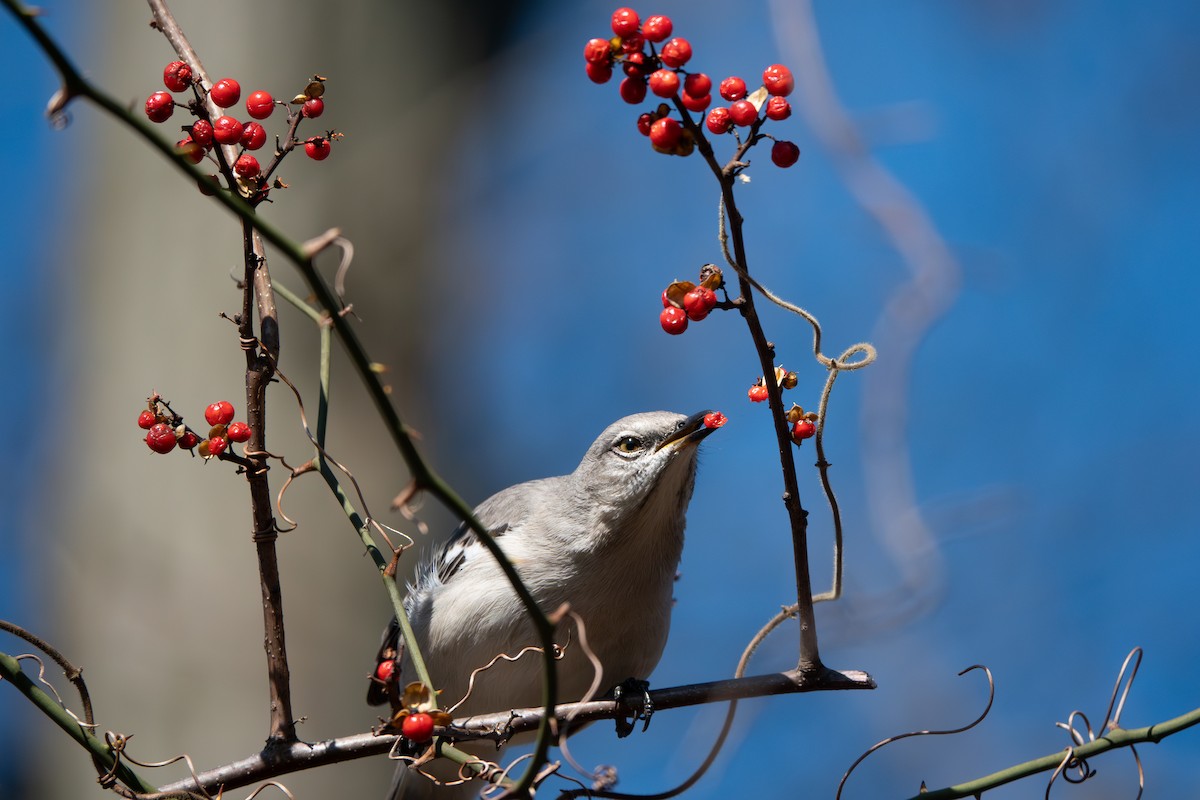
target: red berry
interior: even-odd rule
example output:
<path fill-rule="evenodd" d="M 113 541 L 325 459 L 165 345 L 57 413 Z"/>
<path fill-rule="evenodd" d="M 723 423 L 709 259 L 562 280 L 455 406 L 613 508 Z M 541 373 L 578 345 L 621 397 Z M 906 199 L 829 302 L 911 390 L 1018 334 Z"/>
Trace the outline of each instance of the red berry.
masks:
<path fill-rule="evenodd" d="M 176 445 L 175 433 L 172 427 L 165 423 L 156 423 L 150 427 L 145 439 L 147 446 L 153 451 L 161 454 L 165 454 L 173 450 Z"/>
<path fill-rule="evenodd" d="M 794 90 L 794 78 L 789 68 L 780 64 L 774 64 L 766 68 L 763 73 L 763 84 L 770 95 L 783 97 L 788 95 Z"/>
<path fill-rule="evenodd" d="M 622 7 L 613 12 L 611 23 L 613 32 L 620 37 L 626 37 L 637 33 L 640 23 L 638 15 L 632 8 Z"/>
<path fill-rule="evenodd" d="M 685 108 L 694 112 L 703 112 L 711 103 L 712 98 L 710 93 L 699 97 L 696 97 L 685 92 L 681 96 L 681 101 Z"/>
<path fill-rule="evenodd" d="M 706 120 L 706 126 L 713 134 L 723 134 L 729 132 L 733 127 L 729 109 L 725 107 L 718 107 L 709 111 Z"/>
<path fill-rule="evenodd" d="M 304 117 L 315 119 L 321 116 L 324 110 L 324 101 L 319 98 L 311 98 L 302 104 L 302 113 Z"/>
<path fill-rule="evenodd" d="M 192 71 L 189 65 L 182 61 L 173 61 L 166 66 L 163 73 L 164 85 L 170 90 L 174 92 L 182 92 L 192 84 Z"/>
<path fill-rule="evenodd" d="M 593 83 L 602 84 L 607 82 L 612 78 L 613 70 L 611 63 L 596 63 L 588 62 L 585 66 L 585 70 L 588 77 Z"/>
<path fill-rule="evenodd" d="M 659 97 L 668 98 L 673 97 L 677 92 L 680 85 L 680 81 L 678 75 L 674 71 L 666 69 L 660 69 L 650 74 L 648 83 L 650 91 Z"/>
<path fill-rule="evenodd" d="M 379 662 L 375 670 L 374 676 L 378 680 L 385 683 L 389 682 L 394 676 L 396 667 L 396 663 L 394 659 L 386 659 Z"/>
<path fill-rule="evenodd" d="M 647 87 L 645 82 L 637 78 L 625 77 L 619 86 L 619 92 L 623 100 L 630 104 L 639 104 L 644 100 L 647 92 Z"/>
<path fill-rule="evenodd" d="M 175 105 L 172 96 L 167 92 L 159 91 L 151 94 L 147 99 L 145 105 L 145 112 L 147 116 L 151 121 L 159 123 L 163 122 L 169 118 L 173 113 Z"/>
<path fill-rule="evenodd" d="M 228 442 L 224 437 L 214 436 L 201 443 L 201 455 L 208 457 L 214 457 L 218 456 L 226 450 L 228 446 Z"/>
<path fill-rule="evenodd" d="M 730 106 L 730 118 L 736 125 L 744 127 L 753 124 L 757 119 L 758 115 L 758 111 L 750 101 L 742 99 L 735 102 Z"/>
<path fill-rule="evenodd" d="M 434 727 L 434 721 L 429 713 L 419 712 L 405 716 L 401 726 L 401 731 L 404 737 L 416 743 L 423 743 L 428 741 L 432 738 Z"/>
<path fill-rule="evenodd" d="M 137 423 L 140 428 L 148 430 L 156 423 L 156 415 L 152 412 L 148 410 L 143 410 L 139 415 L 137 419 Z"/>
<path fill-rule="evenodd" d="M 798 444 L 804 440 L 812 437 L 816 431 L 816 427 L 814 423 L 808 420 L 803 419 L 798 421 L 792 426 L 791 434 L 794 441 Z"/>
<path fill-rule="evenodd" d="M 252 178 L 257 176 L 261 173 L 261 168 L 257 158 L 247 153 L 243 153 L 236 161 L 233 168 L 235 173 L 243 178 Z"/>
<path fill-rule="evenodd" d="M 186 431 L 178 437 L 178 444 L 182 449 L 191 450 L 199 443 L 199 438 L 194 432 L 184 430 Z"/>
<path fill-rule="evenodd" d="M 232 423 L 228 426 L 227 433 L 228 438 L 234 442 L 243 443 L 249 440 L 252 435 L 252 430 L 248 424 L 244 422 L 238 421 Z"/>
<path fill-rule="evenodd" d="M 269 92 L 259 90 L 250 94 L 246 102 L 247 113 L 254 119 L 267 119 L 272 113 L 275 106 L 273 98 Z"/>
<path fill-rule="evenodd" d="M 754 384 L 748 391 L 748 396 L 751 402 L 759 403 L 768 400 L 768 391 L 766 386 L 762 384 Z"/>
<path fill-rule="evenodd" d="M 222 400 L 209 405 L 205 411 L 205 418 L 209 425 L 227 425 L 232 421 L 235 415 L 235 410 L 233 406 L 230 402 Z"/>
<path fill-rule="evenodd" d="M 654 15 L 647 18 L 642 25 L 642 33 L 645 39 L 655 43 L 662 42 L 670 36 L 673 30 L 673 23 L 669 17 L 661 15 Z"/>
<path fill-rule="evenodd" d="M 790 105 L 784 97 L 780 96 L 771 96 L 768 100 L 765 107 L 765 113 L 768 118 L 777 121 L 787 119 L 792 114 Z"/>
<path fill-rule="evenodd" d="M 653 116 L 648 113 L 642 113 L 637 120 L 637 128 L 642 135 L 648 136 L 654 120 Z"/>
<path fill-rule="evenodd" d="M 318 137 L 307 141 L 304 148 L 307 156 L 314 160 L 321 161 L 326 159 L 329 155 L 331 151 L 330 143 L 328 139 Z"/>
<path fill-rule="evenodd" d="M 636 52 L 627 55 L 623 60 L 623 70 L 626 75 L 633 78 L 642 78 L 648 73 L 648 67 L 644 54 L 640 52 Z"/>
<path fill-rule="evenodd" d="M 585 43 L 584 54 L 585 61 L 592 64 L 606 64 L 610 62 L 611 58 L 610 41 L 600 38 L 594 38 Z"/>
<path fill-rule="evenodd" d="M 267 136 L 265 129 L 261 124 L 255 122 L 245 124 L 240 142 L 247 150 L 258 150 L 265 144 Z"/>
<path fill-rule="evenodd" d="M 793 165 L 798 161 L 800 154 L 800 150 L 798 146 L 789 141 L 784 141 L 780 140 L 775 142 L 771 151 L 771 159 L 773 163 L 782 168 L 787 168 Z"/>
<path fill-rule="evenodd" d="M 204 157 L 205 151 L 203 147 L 195 142 L 190 136 L 186 136 L 176 143 L 176 149 L 189 161 L 194 164 L 198 164 Z"/>
<path fill-rule="evenodd" d="M 712 83 L 711 79 L 705 73 L 693 73 L 686 76 L 683 84 L 685 93 L 697 97 L 702 97 L 711 93 Z"/>
<path fill-rule="evenodd" d="M 667 42 L 661 49 L 660 56 L 662 62 L 666 67 L 677 68 L 681 67 L 692 57 L 692 49 L 690 43 L 685 39 L 677 37 Z"/>
<path fill-rule="evenodd" d="M 670 117 L 663 117 L 653 122 L 650 128 L 649 135 L 651 142 L 655 147 L 665 150 L 670 150 L 678 143 L 682 135 L 682 127 L 679 122 Z"/>
<path fill-rule="evenodd" d="M 219 116 L 213 123 L 213 139 L 218 143 L 224 145 L 231 145 L 238 144 L 244 131 L 244 126 L 240 121 L 230 116 Z"/>
<path fill-rule="evenodd" d="M 622 38 L 621 45 L 622 52 L 629 54 L 640 52 L 644 49 L 645 41 L 643 36 L 636 33 L 630 36 Z"/>
<path fill-rule="evenodd" d="M 213 134 L 214 130 L 212 124 L 207 120 L 200 119 L 193 123 L 190 129 L 190 133 L 192 140 L 206 149 L 212 146 L 213 142 Z"/>
<path fill-rule="evenodd" d="M 667 289 L 664 289 L 662 295 L 662 303 L 664 308 L 668 308 L 674 306 L 669 297 Z"/>
<path fill-rule="evenodd" d="M 226 78 L 218 81 L 214 84 L 209 94 L 210 99 L 218 106 L 222 108 L 228 108 L 234 105 L 239 101 L 241 89 L 239 83 L 235 80 L 230 78 Z"/>
<path fill-rule="evenodd" d="M 699 286 L 686 293 L 683 300 L 684 309 L 690 321 L 699 321 L 707 317 L 718 301 L 714 290 L 703 286 Z"/>
<path fill-rule="evenodd" d="M 703 423 L 706 428 L 719 428 L 726 424 L 728 420 L 721 412 L 709 412 L 703 419 Z"/>
<path fill-rule="evenodd" d="M 744 80 L 739 77 L 731 76 L 722 80 L 719 86 L 719 93 L 723 99 L 730 101 L 739 100 L 746 96 L 747 88 Z"/>
<path fill-rule="evenodd" d="M 686 329 L 688 325 L 688 320 L 686 312 L 682 309 L 671 306 L 664 308 L 660 315 L 660 322 L 662 327 L 668 334 L 677 335 L 682 334 Z"/>

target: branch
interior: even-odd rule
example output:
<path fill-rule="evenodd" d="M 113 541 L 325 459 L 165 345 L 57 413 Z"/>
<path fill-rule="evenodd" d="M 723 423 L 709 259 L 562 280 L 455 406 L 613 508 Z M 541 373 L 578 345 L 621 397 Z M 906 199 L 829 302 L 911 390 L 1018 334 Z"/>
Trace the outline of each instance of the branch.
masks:
<path fill-rule="evenodd" d="M 105 742 L 95 737 L 92 732 L 61 704 L 34 683 L 23 671 L 18 660 L 6 653 L 0 652 L 0 678 L 11 684 L 78 743 L 87 750 L 99 764 L 112 773 L 116 779 L 138 792 L 154 792 L 154 787 L 125 765 L 117 762 L 113 749 Z"/>
<path fill-rule="evenodd" d="M 1072 759 L 1084 759 L 1120 748 L 1130 747 L 1140 743 L 1157 743 L 1163 739 L 1200 723 L 1200 707 L 1173 719 L 1138 729 L 1115 728 L 1105 732 L 1103 736 L 1086 744 L 1069 749 Z M 950 800 L 977 796 L 988 790 L 1042 772 L 1053 771 L 1062 764 L 1067 751 L 1063 750 L 1007 768 L 978 779 L 933 791 L 923 791 L 908 800 Z"/>
<path fill-rule="evenodd" d="M 267 756 L 259 754 L 197 775 L 198 782 L 190 778 L 160 787 L 161 792 L 212 788 L 221 785 L 230 790 L 289 773 L 387 752 L 399 737 L 389 735 L 379 736 L 364 733 L 313 743 L 296 743 L 273 751 Z M 863 672 L 825 670 L 818 673 L 795 671 L 654 690 L 649 693 L 655 709 L 661 710 L 735 699 L 828 690 L 873 689 L 876 684 Z M 446 739 L 506 739 L 516 734 L 539 729 L 545 722 L 544 708 L 508 711 L 457 720 L 441 734 Z M 558 705 L 553 716 L 558 726 L 622 717 L 628 713 L 626 707 L 610 699 Z"/>

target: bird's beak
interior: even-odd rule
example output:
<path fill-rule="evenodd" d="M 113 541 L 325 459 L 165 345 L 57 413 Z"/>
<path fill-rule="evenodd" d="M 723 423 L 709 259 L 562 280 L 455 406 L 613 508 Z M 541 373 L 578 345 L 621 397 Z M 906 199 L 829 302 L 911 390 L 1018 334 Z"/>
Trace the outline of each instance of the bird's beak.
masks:
<path fill-rule="evenodd" d="M 673 432 L 657 447 L 656 451 L 661 450 L 674 444 L 678 449 L 697 444 L 718 428 L 705 426 L 704 419 L 707 414 L 713 413 L 709 410 L 703 410 L 690 416 L 678 424 Z"/>

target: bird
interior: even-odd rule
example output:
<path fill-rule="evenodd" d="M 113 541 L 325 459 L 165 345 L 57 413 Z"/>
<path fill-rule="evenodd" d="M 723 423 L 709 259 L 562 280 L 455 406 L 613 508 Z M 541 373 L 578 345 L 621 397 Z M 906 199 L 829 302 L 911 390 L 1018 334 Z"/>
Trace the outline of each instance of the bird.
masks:
<path fill-rule="evenodd" d="M 583 631 L 565 620 L 556 633 L 556 644 L 568 643 L 557 665 L 559 703 L 583 699 L 598 676 L 580 641 L 580 632 L 601 666 L 601 692 L 629 680 L 645 681 L 659 661 L 667 641 L 675 582 L 683 548 L 686 511 L 694 490 L 699 443 L 725 423 L 723 416 L 707 410 L 689 416 L 663 411 L 638 413 L 613 422 L 590 445 L 573 473 L 516 484 L 489 497 L 475 509 L 475 517 L 494 539 L 544 613 L 550 613 L 566 604 L 582 623 Z M 539 643 L 527 613 L 493 556 L 464 522 L 442 545 L 421 560 L 403 604 L 443 709 L 467 696 L 453 714 L 457 718 L 542 704 L 542 661 L 535 653 L 511 662 L 503 660 L 477 675 L 468 695 L 471 673 L 503 653 L 510 656 Z M 445 788 L 400 764 L 388 795 L 394 799 L 473 797 L 483 786 L 476 782 Z M 386 630 L 375 662 L 395 659 L 398 687 L 419 679 L 404 652 L 395 617 Z M 388 700 L 387 685 L 373 677 L 367 701 L 376 706 Z M 486 742 L 462 746 L 493 761 L 498 758 L 494 745 Z M 452 765 L 431 771 L 443 782 L 455 775 Z"/>

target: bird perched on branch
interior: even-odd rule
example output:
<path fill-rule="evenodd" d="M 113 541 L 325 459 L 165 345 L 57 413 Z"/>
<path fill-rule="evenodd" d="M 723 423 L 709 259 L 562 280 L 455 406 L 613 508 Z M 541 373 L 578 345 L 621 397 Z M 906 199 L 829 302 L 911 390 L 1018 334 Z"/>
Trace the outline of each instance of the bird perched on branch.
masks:
<path fill-rule="evenodd" d="M 567 604 L 574 614 L 557 628 L 555 642 L 566 649 L 557 666 L 559 703 L 583 698 L 598 676 L 579 634 L 603 669 L 598 681 L 601 693 L 628 679 L 646 679 L 660 659 L 668 634 L 674 582 L 682 551 L 686 509 L 694 489 L 698 444 L 724 422 L 723 416 L 706 412 L 690 415 L 649 411 L 613 422 L 591 445 L 577 468 L 569 475 L 531 481 L 504 489 L 478 505 L 474 514 L 496 541 L 546 615 Z M 442 708 L 467 698 L 453 713 L 457 717 L 542 705 L 542 660 L 535 652 L 512 662 L 503 659 L 477 675 L 468 697 L 470 674 L 502 654 L 512 655 L 539 642 L 526 611 L 497 562 L 465 524 L 419 567 L 404 604 Z M 416 677 L 394 619 L 385 632 L 377 662 L 395 658 L 395 674 L 389 682 L 372 679 L 367 702 L 381 704 Z M 393 782 L 391 798 L 448 797 L 452 794 L 401 765 Z M 463 796 L 475 795 L 482 786 L 475 781 L 464 785 Z M 495 761 L 496 754 L 477 747 L 473 751 Z M 444 780 L 455 773 L 444 770 L 437 773 Z"/>

